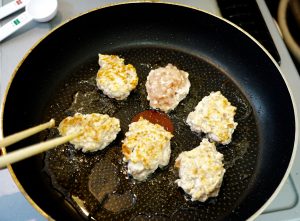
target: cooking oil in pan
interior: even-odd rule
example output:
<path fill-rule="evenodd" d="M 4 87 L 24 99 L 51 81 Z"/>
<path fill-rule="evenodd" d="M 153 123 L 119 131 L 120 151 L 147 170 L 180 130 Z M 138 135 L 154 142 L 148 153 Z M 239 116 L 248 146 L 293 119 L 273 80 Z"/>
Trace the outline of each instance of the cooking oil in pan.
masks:
<path fill-rule="evenodd" d="M 226 73 L 215 67 L 213 63 L 177 50 L 149 47 L 102 52 L 98 53 L 116 54 L 124 58 L 126 63 L 134 64 L 139 77 L 139 84 L 126 100 L 118 101 L 107 97 L 97 89 L 95 82 L 96 73 L 99 67 L 96 55 L 76 69 L 70 71 L 69 77 L 54 96 L 55 103 L 50 103 L 45 116 L 53 116 L 58 122 L 68 116 L 77 112 L 86 113 L 98 112 L 119 118 L 121 122 L 121 131 L 118 135 L 116 140 L 103 150 L 92 153 L 83 153 L 75 149 L 70 143 L 45 153 L 45 170 L 50 176 L 53 187 L 83 215 L 96 220 L 102 220 L 106 219 L 115 220 L 214 220 L 223 214 L 231 211 L 234 205 L 246 190 L 254 173 L 258 151 L 258 135 L 254 116 L 251 106 L 237 86 L 227 77 Z M 158 169 L 144 182 L 138 182 L 132 179 L 126 172 L 126 164 L 122 162 L 121 142 L 133 116 L 149 108 L 145 86 L 146 78 L 151 69 L 166 65 L 171 63 L 181 69 L 188 72 L 191 86 L 188 96 L 169 114 L 174 126 L 174 136 L 171 141 L 171 156 L 169 165 L 162 169 Z M 182 151 L 190 150 L 199 145 L 204 135 L 193 133 L 185 122 L 188 115 L 203 97 L 214 91 L 220 90 L 237 109 L 236 119 L 238 124 L 231 143 L 225 146 L 220 145 L 216 148 L 224 155 L 224 164 L 226 171 L 221 189 L 218 197 L 210 199 L 204 203 L 190 201 L 188 196 L 174 183 L 178 176 L 174 166 L 175 160 Z M 58 135 L 57 129 L 53 129 L 48 136 L 49 139 Z"/>

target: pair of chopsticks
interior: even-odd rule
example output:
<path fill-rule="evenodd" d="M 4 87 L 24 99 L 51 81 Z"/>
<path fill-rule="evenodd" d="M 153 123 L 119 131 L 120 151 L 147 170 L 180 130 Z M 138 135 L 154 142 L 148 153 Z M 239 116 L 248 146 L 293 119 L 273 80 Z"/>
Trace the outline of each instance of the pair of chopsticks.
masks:
<path fill-rule="evenodd" d="M 1 168 L 24 159 L 54 148 L 71 140 L 78 136 L 83 132 L 74 133 L 69 135 L 57 138 L 44 142 L 39 143 L 11 152 L 0 157 L 0 168 Z M 33 127 L 17 133 L 9 136 L 1 140 L 0 141 L 0 147 L 6 147 L 17 142 L 21 140 L 44 130 L 55 126 L 55 120 L 51 119 L 49 122 Z"/>

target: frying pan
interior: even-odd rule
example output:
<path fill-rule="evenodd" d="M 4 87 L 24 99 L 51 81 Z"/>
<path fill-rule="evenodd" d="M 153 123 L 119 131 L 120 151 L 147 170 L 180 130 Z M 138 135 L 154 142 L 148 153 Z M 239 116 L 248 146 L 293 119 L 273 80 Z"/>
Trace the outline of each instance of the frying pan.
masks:
<path fill-rule="evenodd" d="M 35 208 L 48 219 L 65 220 L 233 220 L 253 219 L 266 207 L 287 175 L 293 157 L 296 127 L 293 103 L 287 87 L 278 67 L 270 56 L 254 39 L 231 23 L 199 10 L 178 5 L 145 2 L 120 4 L 91 11 L 76 18 L 55 29 L 32 49 L 18 67 L 13 77 L 4 103 L 2 125 L 4 137 L 11 134 L 54 117 L 58 122 L 67 116 L 78 112 L 87 113 L 96 112 L 105 113 L 120 118 L 122 130 L 115 141 L 103 151 L 87 154 L 77 151 L 69 144 L 63 145 L 53 150 L 14 164 L 10 168 L 12 175 L 22 192 Z M 169 113 L 175 127 L 171 158 L 168 167 L 158 170 L 145 182 L 136 182 L 125 174 L 120 149 L 120 143 L 133 116 L 149 107 L 144 86 L 147 75 L 151 69 L 163 66 L 170 63 L 188 72 L 191 83 L 190 93 L 175 110 Z M 224 154 L 224 164 L 226 171 L 219 196 L 203 203 L 193 202 L 174 183 L 177 173 L 173 166 L 176 158 L 180 152 L 197 147 L 205 135 L 192 133 L 185 122 L 187 116 L 201 99 L 212 91 L 222 92 L 237 109 L 236 120 L 239 124 L 229 145 L 218 145 L 217 150 Z M 136 67 L 139 77 L 139 85 L 124 102 L 110 99 L 97 90 L 94 80 L 98 68 L 97 59 L 98 53 L 118 55 Z M 12 151 L 26 145 L 59 136 L 57 130 L 53 129 L 44 132 L 10 147 L 7 151 Z"/>

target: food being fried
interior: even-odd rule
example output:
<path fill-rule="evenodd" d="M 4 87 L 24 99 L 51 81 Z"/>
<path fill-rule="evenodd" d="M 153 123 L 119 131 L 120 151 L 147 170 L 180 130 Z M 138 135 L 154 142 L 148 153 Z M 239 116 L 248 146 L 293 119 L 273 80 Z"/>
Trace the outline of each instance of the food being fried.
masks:
<path fill-rule="evenodd" d="M 124 65 L 124 59 L 120 58 L 115 55 L 105 55 L 99 54 L 99 62 L 100 68 L 97 74 L 96 80 L 98 88 L 103 91 L 104 94 L 111 98 L 114 98 L 118 100 L 123 100 L 127 98 L 132 90 L 135 89 L 138 83 L 138 77 L 135 68 L 130 64 Z"/>
<path fill-rule="evenodd" d="M 88 114 L 83 114 L 77 113 L 72 117 L 70 116 L 61 121 L 58 128 L 61 135 L 63 136 L 77 132 L 83 131 L 83 134 L 70 141 L 71 145 L 72 143 L 76 149 L 82 149 L 83 152 L 92 152 L 103 149 L 111 143 L 116 137 L 120 130 L 120 123 L 119 119 L 105 115 L 96 113 Z"/>
<path fill-rule="evenodd" d="M 174 132 L 174 126 L 172 121 L 169 116 L 165 113 L 155 110 L 146 110 L 139 113 L 132 118 L 132 122 L 136 122 L 137 121 L 141 118 L 145 119 L 154 124 L 158 124 L 164 127 L 164 129 L 172 133 Z"/>
<path fill-rule="evenodd" d="M 168 112 L 176 108 L 179 103 L 186 97 L 189 92 L 190 82 L 188 78 L 189 74 L 187 72 L 180 70 L 175 66 L 169 63 L 166 67 L 161 67 L 154 70 L 151 70 L 147 78 L 146 86 L 147 94 L 147 98 L 150 102 L 150 106 L 153 108 L 157 108 L 165 112 Z"/>
<path fill-rule="evenodd" d="M 173 136 L 170 132 L 166 131 L 161 125 L 151 123 L 147 120 L 140 118 L 139 121 L 131 123 L 129 126 L 129 131 L 125 134 L 126 136 L 124 140 L 123 139 L 122 152 L 124 155 L 124 161 L 128 163 L 128 173 L 132 175 L 135 180 L 143 181 L 159 167 L 161 168 L 167 165 L 169 162 L 171 150 L 170 145 L 170 141 Z"/>
<path fill-rule="evenodd" d="M 230 102 L 222 95 L 220 91 L 215 92 L 211 92 L 209 96 L 206 96 L 199 102 L 194 111 L 189 114 L 187 118 L 187 124 L 190 126 L 191 130 L 200 133 L 202 132 L 207 134 L 208 138 L 225 145 L 231 142 L 232 135 L 238 123 L 234 122 L 234 116 L 236 111 L 236 107 L 232 106 Z"/>
<path fill-rule="evenodd" d="M 204 202 L 210 197 L 215 197 L 218 195 L 222 182 L 225 171 L 222 161 L 223 159 L 223 155 L 217 151 L 214 143 L 210 143 L 205 137 L 199 146 L 189 151 L 185 151 L 181 153 L 178 157 L 175 162 L 175 167 L 179 169 L 179 178 L 175 181 L 186 193 L 190 195 L 192 201 L 199 201 Z"/>

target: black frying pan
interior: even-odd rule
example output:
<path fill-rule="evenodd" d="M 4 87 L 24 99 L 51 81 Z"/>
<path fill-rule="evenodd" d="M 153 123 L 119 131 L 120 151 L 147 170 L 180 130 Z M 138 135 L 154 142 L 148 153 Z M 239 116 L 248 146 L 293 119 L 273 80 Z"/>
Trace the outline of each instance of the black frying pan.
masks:
<path fill-rule="evenodd" d="M 295 125 L 293 106 L 287 87 L 275 63 L 265 51 L 245 33 L 221 19 L 197 10 L 180 6 L 157 3 L 132 3 L 118 5 L 89 12 L 59 27 L 45 38 L 32 50 L 21 64 L 14 76 L 7 95 L 3 115 L 3 132 L 5 136 L 45 121 L 53 117 L 59 122 L 65 117 L 79 111 L 83 113 L 100 112 L 120 118 L 122 131 L 114 142 L 103 151 L 90 154 L 84 154 L 74 149 L 70 144 L 63 145 L 55 149 L 12 165 L 16 178 L 26 193 L 47 216 L 57 220 L 79 220 L 90 219 L 105 220 L 244 220 L 257 215 L 279 185 L 287 171 L 294 147 Z M 166 65 L 169 62 L 190 73 L 191 88 L 188 97 L 173 111 L 169 115 L 175 126 L 170 164 L 165 168 L 157 171 L 144 183 L 135 183 L 124 175 L 120 145 L 132 117 L 136 114 L 148 108 L 144 83 L 150 69 Z M 192 149 L 198 145 L 204 135 L 193 134 L 185 123 L 187 115 L 203 97 L 216 90 L 221 91 L 237 109 L 236 119 L 239 124 L 234 134 L 232 143 L 226 146 L 219 145 L 218 150 L 224 154 L 226 172 L 219 196 L 204 203 L 191 202 L 181 189 L 174 184 L 177 174 L 173 167 L 175 159 L 181 151 Z M 126 101 L 114 101 L 105 96 L 95 87 L 94 78 L 98 69 L 97 58 L 98 53 L 116 54 L 135 66 L 139 74 L 140 82 L 137 88 Z M 57 136 L 57 129 L 52 129 L 12 146 L 8 151 Z M 101 200 L 94 195 L 103 191 Z M 74 104 L 74 96 L 77 92 L 77 102 Z"/>

